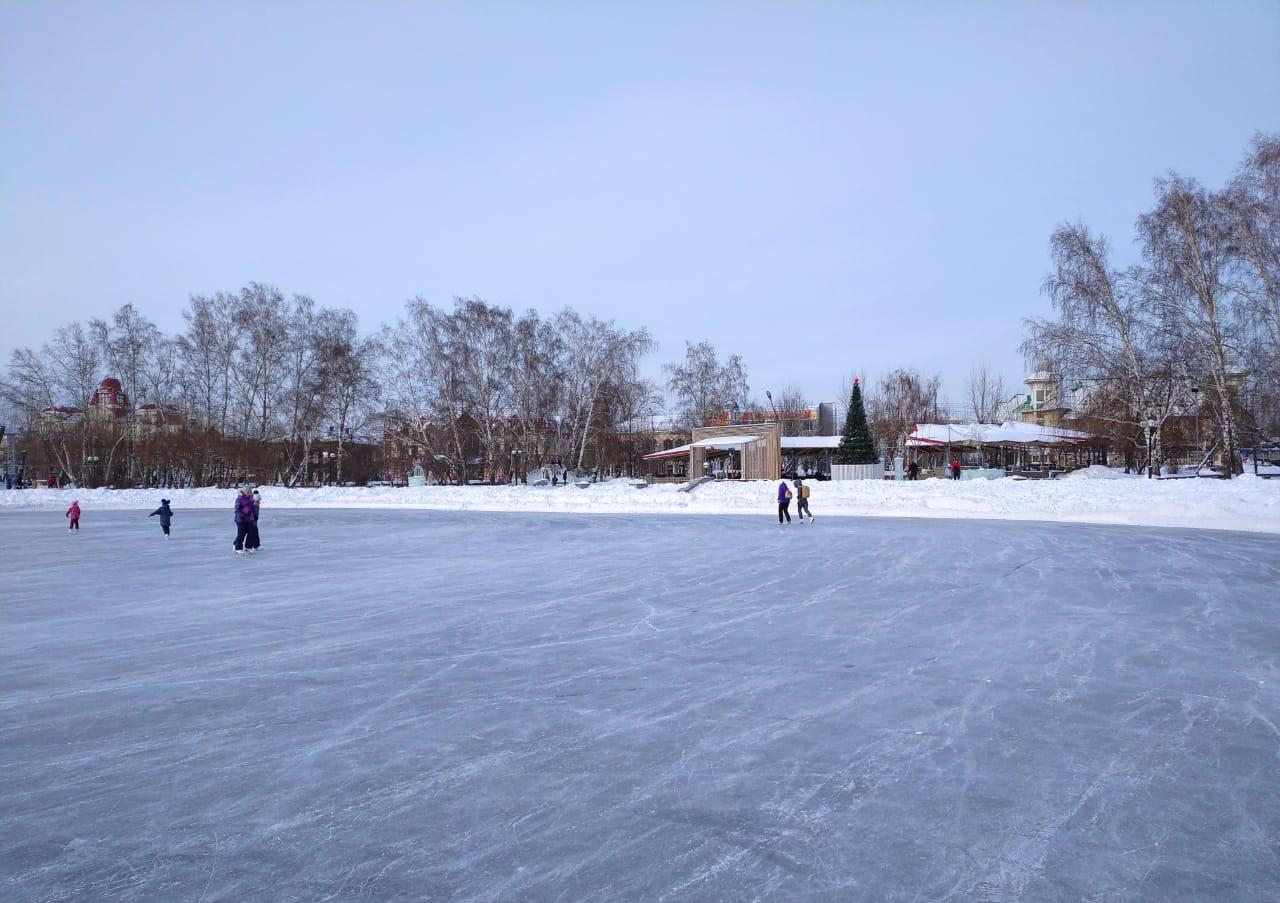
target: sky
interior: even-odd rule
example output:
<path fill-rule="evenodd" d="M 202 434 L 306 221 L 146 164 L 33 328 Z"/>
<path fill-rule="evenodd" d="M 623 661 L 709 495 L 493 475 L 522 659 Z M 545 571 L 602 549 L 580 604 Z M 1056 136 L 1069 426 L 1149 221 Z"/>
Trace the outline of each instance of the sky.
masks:
<path fill-rule="evenodd" d="M 1024 317 L 1047 314 L 1048 237 L 1059 222 L 1082 221 L 1114 238 L 1119 263 L 1131 261 L 1133 220 L 1151 203 L 1153 178 L 1174 169 L 1219 187 L 1238 164 L 1254 133 L 1280 130 L 1280 2 L 851 3 L 484 3 L 373 2 L 67 3 L 45 0 L 0 7 L 0 361 L 16 346 L 42 344 L 59 324 L 108 315 L 130 301 L 168 332 L 179 332 L 186 298 L 259 281 L 357 312 L 368 331 L 395 320 L 413 295 L 447 306 L 454 295 L 478 295 L 495 304 L 550 312 L 566 306 L 651 331 L 659 346 L 645 366 L 652 377 L 700 339 L 745 359 L 754 396 L 796 386 L 813 401 L 834 400 L 853 371 L 872 378 L 900 366 L 943 375 L 945 394 L 959 402 L 970 367 L 986 362 L 1019 388 Z"/>

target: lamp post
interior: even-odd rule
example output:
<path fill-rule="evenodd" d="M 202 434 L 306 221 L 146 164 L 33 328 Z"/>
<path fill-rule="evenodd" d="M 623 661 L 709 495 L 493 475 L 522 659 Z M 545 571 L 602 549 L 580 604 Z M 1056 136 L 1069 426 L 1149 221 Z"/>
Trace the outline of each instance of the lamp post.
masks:
<path fill-rule="evenodd" d="M 775 415 L 775 421 L 778 425 L 779 447 L 779 476 L 782 476 L 782 471 L 781 438 L 784 432 L 783 425 L 777 408 L 774 402 L 770 391 L 766 390 L 766 396 Z"/>
<path fill-rule="evenodd" d="M 1204 445 L 1201 433 L 1200 424 L 1200 386 L 1193 381 L 1189 381 L 1187 386 L 1192 398 L 1192 402 L 1195 408 L 1195 439 L 1197 447 L 1197 453 L 1203 460 L 1204 450 Z M 1197 473 L 1200 462 L 1201 461 L 1197 461 Z"/>
<path fill-rule="evenodd" d="M 1140 424 L 1146 432 L 1146 438 L 1148 479 L 1153 479 L 1153 471 L 1154 467 L 1153 454 L 1153 446 L 1155 434 L 1159 427 L 1159 423 L 1148 414 L 1148 418 L 1144 420 Z"/>
<path fill-rule="evenodd" d="M 772 397 L 771 391 L 766 390 L 766 396 L 775 415 L 775 420 L 779 425 L 780 433 L 782 429 L 782 425 L 780 416 Z"/>

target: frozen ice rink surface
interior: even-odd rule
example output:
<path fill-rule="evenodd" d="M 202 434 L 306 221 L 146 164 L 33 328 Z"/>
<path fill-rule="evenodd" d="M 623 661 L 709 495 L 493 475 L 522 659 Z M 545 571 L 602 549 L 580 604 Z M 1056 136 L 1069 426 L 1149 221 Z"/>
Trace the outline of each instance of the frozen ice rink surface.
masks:
<path fill-rule="evenodd" d="M 283 901 L 354 900 L 583 901 L 1259 901 L 1280 899 L 1280 548 L 1274 535 L 1028 523 L 838 518 L 780 529 L 765 511 L 758 518 L 266 510 L 261 555 L 233 557 L 230 512 L 177 510 L 170 542 L 142 512 L 86 512 L 80 535 L 67 535 L 59 512 L 0 514 L 1 897 L 8 901 Z"/>

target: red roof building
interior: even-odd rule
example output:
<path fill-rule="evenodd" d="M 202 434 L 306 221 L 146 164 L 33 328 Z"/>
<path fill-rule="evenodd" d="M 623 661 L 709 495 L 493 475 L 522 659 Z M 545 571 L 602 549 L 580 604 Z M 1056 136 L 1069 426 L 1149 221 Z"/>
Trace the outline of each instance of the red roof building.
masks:
<path fill-rule="evenodd" d="M 89 402 L 91 408 L 101 415 L 110 415 L 118 418 L 124 416 L 128 410 L 128 398 L 119 380 L 113 377 L 108 377 L 103 379 Z"/>

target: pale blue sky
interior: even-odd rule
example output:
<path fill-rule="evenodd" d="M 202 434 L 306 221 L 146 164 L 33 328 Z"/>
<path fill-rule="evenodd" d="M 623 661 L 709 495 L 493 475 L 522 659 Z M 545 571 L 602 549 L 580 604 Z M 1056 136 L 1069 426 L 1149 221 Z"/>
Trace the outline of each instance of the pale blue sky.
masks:
<path fill-rule="evenodd" d="M 941 372 L 955 397 L 972 362 L 988 360 L 1013 384 L 1021 379 L 1021 318 L 1042 312 L 1047 238 L 1057 222 L 1079 218 L 1126 244 L 1156 175 L 1175 168 L 1217 186 L 1231 173 L 1254 131 L 1280 131 L 1280 3 L 457 3 L 41 3 L 5 3 L 0 35 L 0 353 L 43 341 L 54 326 L 133 302 L 167 330 L 177 331 L 185 297 L 261 281 L 356 310 L 369 330 L 397 315 L 405 298 L 478 294 L 495 303 L 547 311 L 566 305 L 650 329 L 661 344 L 650 370 L 701 338 L 747 359 L 756 395 L 794 382 L 816 399 L 833 399 L 845 373 L 905 366 Z"/>

